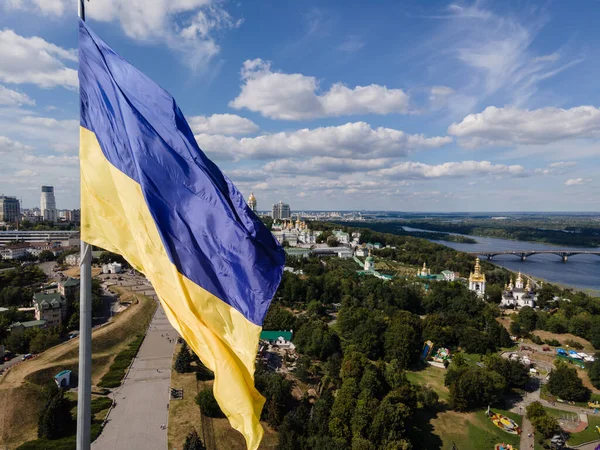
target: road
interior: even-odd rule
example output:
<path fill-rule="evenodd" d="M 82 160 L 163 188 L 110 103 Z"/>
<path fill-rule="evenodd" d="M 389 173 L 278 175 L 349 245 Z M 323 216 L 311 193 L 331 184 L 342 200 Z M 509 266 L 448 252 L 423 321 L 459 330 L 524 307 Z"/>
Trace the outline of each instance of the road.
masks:
<path fill-rule="evenodd" d="M 92 450 L 129 450 L 134 449 L 155 450 L 165 450 L 167 446 L 167 429 L 161 425 L 167 425 L 171 366 L 172 355 L 177 335 L 165 315 L 163 309 L 159 306 L 147 332 L 145 339 L 122 386 L 113 390 L 112 395 L 116 403 L 108 418 L 108 421 L 101 435 L 92 445 Z"/>

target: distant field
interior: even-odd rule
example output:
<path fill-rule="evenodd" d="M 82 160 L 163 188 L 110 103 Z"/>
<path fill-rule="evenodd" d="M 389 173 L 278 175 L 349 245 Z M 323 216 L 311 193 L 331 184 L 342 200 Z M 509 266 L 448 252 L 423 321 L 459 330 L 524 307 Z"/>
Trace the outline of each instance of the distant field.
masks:
<path fill-rule="evenodd" d="M 434 433 L 442 439 L 442 450 L 452 450 L 454 443 L 459 450 L 468 449 L 493 449 L 495 444 L 500 443 L 505 443 L 510 444 L 519 448 L 520 437 L 505 432 L 496 427 L 486 415 L 484 410 L 480 411 L 468 413 L 461 413 L 453 411 L 448 411 L 438 414 L 438 416 L 431 421 L 434 428 Z M 493 409 L 494 412 L 499 412 L 513 419 L 520 425 L 522 424 L 522 418 L 516 414 L 501 410 Z"/>
<path fill-rule="evenodd" d="M 406 375 L 409 381 L 414 384 L 428 385 L 437 392 L 441 400 L 447 401 L 449 397 L 449 390 L 444 384 L 445 370 L 433 366 L 429 366 L 425 369 L 420 371 L 407 371 Z"/>
<path fill-rule="evenodd" d="M 68 369 L 77 372 L 79 340 L 77 338 L 45 351 L 36 358 L 15 366 L 0 381 L 0 446 L 15 448 L 22 443 L 37 438 L 37 412 L 41 406 L 41 395 L 42 385 L 52 380 L 53 376 L 61 370 Z M 120 290 L 122 300 L 133 302 L 130 307 L 115 317 L 113 321 L 93 332 L 92 383 L 96 384 L 108 369 L 115 355 L 132 341 L 137 334 L 144 334 L 147 327 L 156 308 L 156 302 L 142 295 L 134 294 L 129 291 Z"/>

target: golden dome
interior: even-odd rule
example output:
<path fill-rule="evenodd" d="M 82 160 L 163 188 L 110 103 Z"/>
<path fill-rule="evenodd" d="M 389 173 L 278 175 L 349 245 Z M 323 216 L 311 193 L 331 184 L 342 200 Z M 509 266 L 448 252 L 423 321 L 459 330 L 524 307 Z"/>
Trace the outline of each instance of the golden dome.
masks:
<path fill-rule="evenodd" d="M 253 193 L 252 191 L 248 199 L 249 202 L 256 202 L 256 198 Z"/>
<path fill-rule="evenodd" d="M 470 273 L 469 281 L 474 282 L 484 282 L 486 281 L 485 274 L 481 273 L 480 260 L 477 256 L 475 263 L 475 267 L 474 270 L 475 271 Z"/>

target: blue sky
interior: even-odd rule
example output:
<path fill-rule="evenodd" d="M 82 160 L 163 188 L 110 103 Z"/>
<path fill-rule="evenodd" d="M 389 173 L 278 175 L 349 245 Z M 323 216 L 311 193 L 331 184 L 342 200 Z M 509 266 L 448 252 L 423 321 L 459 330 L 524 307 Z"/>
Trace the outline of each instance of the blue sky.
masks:
<path fill-rule="evenodd" d="M 253 189 L 261 211 L 282 199 L 294 209 L 354 209 L 424 211 L 600 211 L 598 171 L 600 151 L 600 57 L 600 13 L 597 2 L 508 2 L 284 1 L 232 2 L 212 0 L 93 0 L 87 4 L 88 22 L 116 51 L 174 95 L 194 130 L 198 143 L 247 196 Z M 76 208 L 79 200 L 78 160 L 77 21 L 73 0 L 0 0 L 0 194 L 20 196 L 24 207 L 39 206 L 40 185 L 55 185 L 58 208 Z"/>

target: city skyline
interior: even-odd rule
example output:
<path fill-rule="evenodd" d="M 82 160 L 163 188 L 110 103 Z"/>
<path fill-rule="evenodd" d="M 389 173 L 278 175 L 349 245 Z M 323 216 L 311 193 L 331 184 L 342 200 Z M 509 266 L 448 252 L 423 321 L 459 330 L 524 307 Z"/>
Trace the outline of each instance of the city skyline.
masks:
<path fill-rule="evenodd" d="M 314 0 L 299 6 L 200 1 L 170 3 L 158 0 L 131 15 L 126 7 L 132 3 L 119 0 L 111 3 L 89 2 L 88 21 L 117 51 L 174 95 L 181 106 L 201 148 L 220 166 L 247 198 L 253 190 L 262 211 L 283 198 L 294 210 L 485 211 L 600 211 L 600 182 L 596 178 L 600 123 L 599 94 L 596 90 L 600 36 L 593 25 L 600 16 L 594 5 L 582 4 L 576 9 L 556 1 L 541 5 L 482 2 L 432 2 L 400 5 L 390 1 L 367 7 L 359 2 L 322 5 Z M 76 9 L 66 0 L 44 3 L 8 2 L 0 6 L 0 131 L 0 192 L 23 199 L 22 208 L 37 207 L 40 185 L 53 185 L 64 209 L 79 208 Z"/>

